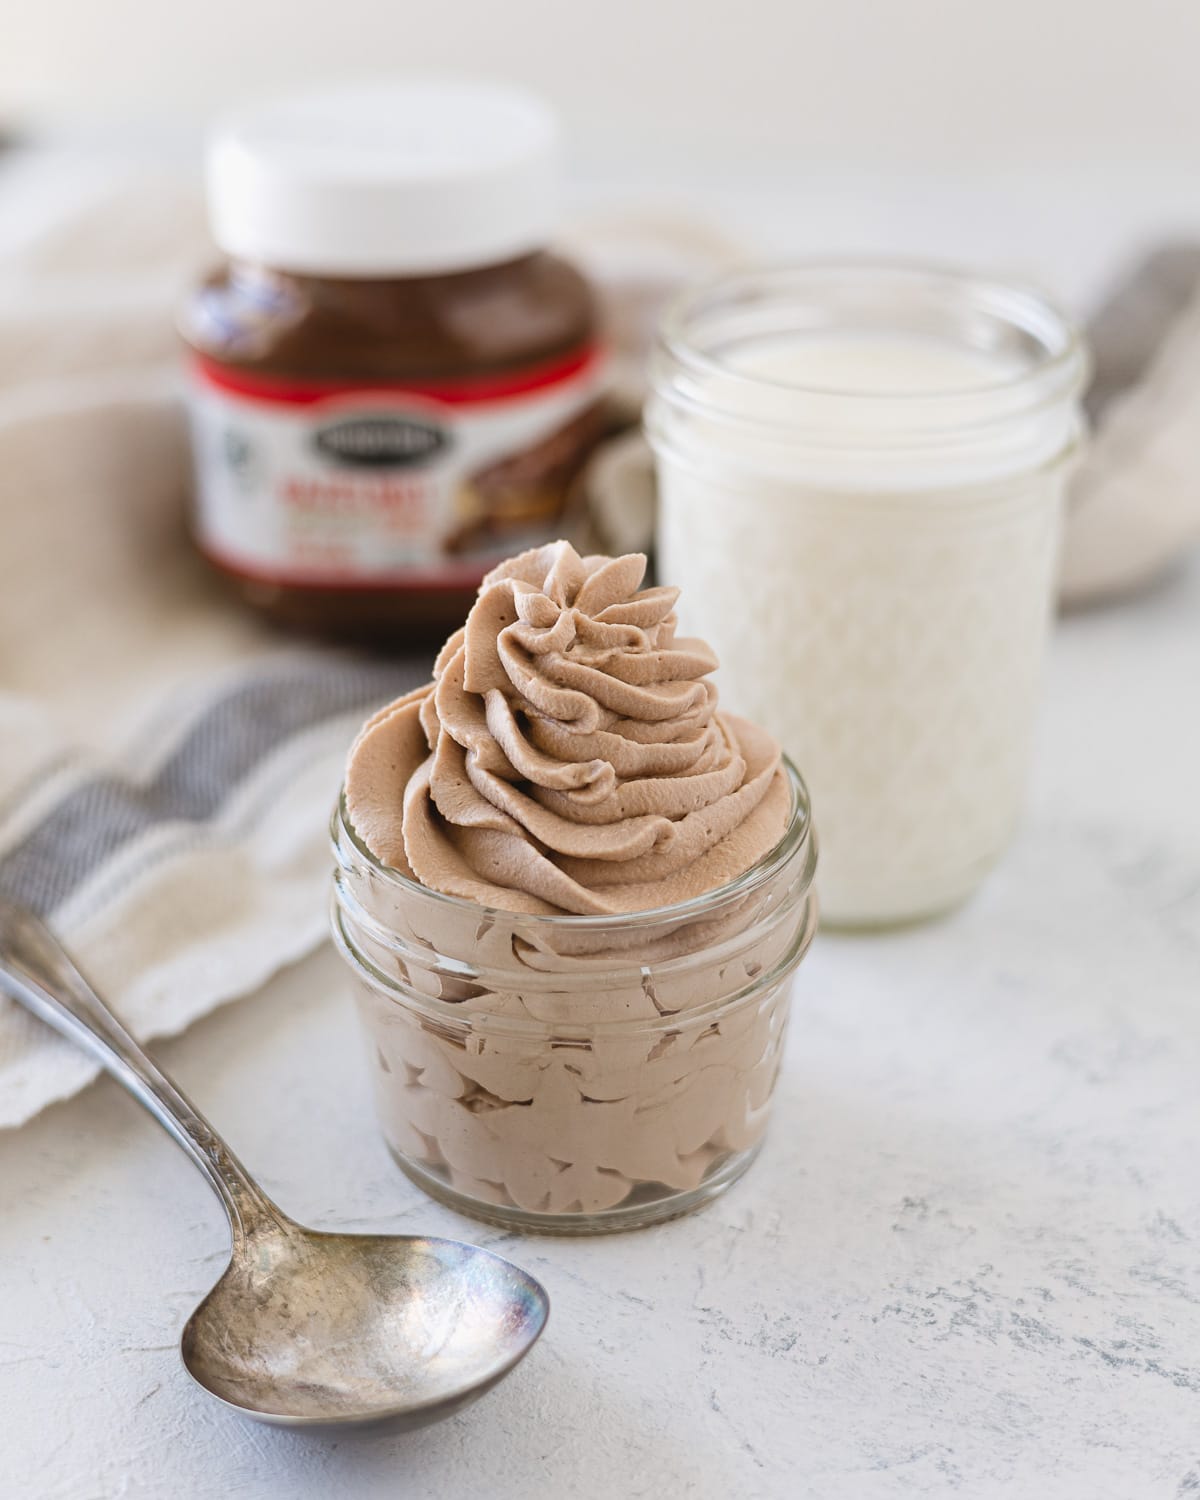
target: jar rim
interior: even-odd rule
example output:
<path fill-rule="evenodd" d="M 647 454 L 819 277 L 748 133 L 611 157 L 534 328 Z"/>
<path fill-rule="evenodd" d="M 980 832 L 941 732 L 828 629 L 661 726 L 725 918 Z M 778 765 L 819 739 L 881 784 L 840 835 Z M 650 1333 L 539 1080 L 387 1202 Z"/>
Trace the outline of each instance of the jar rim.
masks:
<path fill-rule="evenodd" d="M 361 838 L 350 819 L 343 785 L 331 819 L 331 835 L 336 855 L 342 833 L 375 875 L 412 897 L 428 900 L 469 917 L 484 916 L 515 922 L 534 932 L 602 932 L 616 924 L 626 931 L 691 920 L 704 915 L 723 902 L 742 898 L 766 883 L 798 853 L 805 853 L 804 890 L 810 889 L 816 866 L 817 851 L 808 788 L 793 762 L 785 754 L 781 758 L 792 792 L 792 808 L 787 827 L 773 849 L 733 880 L 681 902 L 630 913 L 577 915 L 568 913 L 532 914 L 484 904 L 430 889 L 380 861 Z"/>
<path fill-rule="evenodd" d="M 831 423 L 834 436 L 881 427 L 881 435 L 895 439 L 894 416 L 902 412 L 909 436 L 938 437 L 1008 424 L 1079 396 L 1090 370 L 1086 344 L 1073 320 L 1040 290 L 1019 281 L 987 276 L 953 265 L 899 258 L 848 257 L 803 259 L 728 271 L 686 290 L 669 305 L 660 323 L 652 359 L 651 386 L 659 400 L 760 433 L 792 432 L 809 443 Z M 904 390 L 822 385 L 749 372 L 709 352 L 697 340 L 705 324 L 740 307 L 779 310 L 833 305 L 836 293 L 876 299 L 886 291 L 903 306 L 969 314 L 977 328 L 986 320 L 1025 339 L 1029 357 L 1021 369 L 997 369 L 995 378 L 949 389 Z M 796 410 L 764 416 L 753 408 L 755 394 L 794 404 Z M 805 331 L 838 327 L 808 320 Z M 962 347 L 987 353 L 985 346 L 964 339 Z M 725 400 L 713 399 L 717 387 Z"/>

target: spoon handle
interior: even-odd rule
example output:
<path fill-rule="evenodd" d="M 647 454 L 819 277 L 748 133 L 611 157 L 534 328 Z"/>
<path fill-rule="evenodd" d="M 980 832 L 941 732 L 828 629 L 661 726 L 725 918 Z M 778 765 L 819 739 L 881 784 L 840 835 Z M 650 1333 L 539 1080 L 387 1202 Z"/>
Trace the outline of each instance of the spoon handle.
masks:
<path fill-rule="evenodd" d="M 286 1221 L 280 1210 L 268 1199 L 201 1114 L 144 1051 L 101 1000 L 48 928 L 27 909 L 0 898 L 0 993 L 6 994 L 94 1057 L 174 1137 L 203 1172 L 225 1205 L 235 1237 L 248 1237 L 256 1228 L 278 1227 Z"/>

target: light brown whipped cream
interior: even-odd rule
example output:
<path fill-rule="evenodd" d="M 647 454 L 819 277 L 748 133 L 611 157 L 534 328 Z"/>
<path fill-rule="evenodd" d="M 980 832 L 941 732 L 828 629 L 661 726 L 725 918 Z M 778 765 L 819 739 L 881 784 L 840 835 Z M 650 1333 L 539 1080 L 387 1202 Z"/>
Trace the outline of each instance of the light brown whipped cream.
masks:
<path fill-rule="evenodd" d="M 351 752 L 346 782 L 347 809 L 358 834 L 381 862 L 438 891 L 491 907 L 531 913 L 601 914 L 640 911 L 682 902 L 731 881 L 771 850 L 786 828 L 791 800 L 777 742 L 752 723 L 717 710 L 713 653 L 701 640 L 675 638 L 676 588 L 641 589 L 645 556 L 581 558 L 567 542 L 559 542 L 512 558 L 487 576 L 465 626 L 448 641 L 435 663 L 434 682 L 391 705 L 367 724 Z"/>
<path fill-rule="evenodd" d="M 585 1048 L 498 1038 L 481 1028 L 459 1041 L 408 1016 L 388 1015 L 379 996 L 367 997 L 362 1016 L 375 1043 L 376 1091 L 384 1133 L 393 1150 L 472 1199 L 541 1214 L 597 1213 L 638 1197 L 642 1202 L 693 1190 L 729 1158 L 756 1145 L 764 1132 L 784 1038 L 789 998 L 786 983 L 777 983 L 713 1023 L 679 1024 Z"/>
<path fill-rule="evenodd" d="M 476 1200 L 548 1214 L 588 1213 L 692 1189 L 762 1135 L 786 1017 L 790 972 L 811 935 L 813 912 L 797 868 L 757 891 L 651 923 L 607 921 L 598 928 L 524 922 L 522 916 L 631 916 L 716 893 L 776 848 L 794 813 L 793 793 L 776 743 L 754 725 L 717 709 L 712 652 L 700 641 L 675 638 L 674 588 L 642 589 L 644 557 L 582 558 L 562 542 L 523 554 L 491 572 L 466 623 L 439 654 L 431 684 L 387 707 L 365 726 L 351 752 L 345 792 L 348 822 L 380 863 L 454 902 L 434 901 L 401 882 L 365 884 L 355 895 L 376 925 L 360 942 L 374 968 L 397 971 L 404 992 L 442 1004 L 440 1017 L 365 985 L 361 1012 L 375 1042 L 376 1084 L 386 1135 L 399 1154 Z M 454 978 L 455 965 L 469 965 L 475 980 Z"/>

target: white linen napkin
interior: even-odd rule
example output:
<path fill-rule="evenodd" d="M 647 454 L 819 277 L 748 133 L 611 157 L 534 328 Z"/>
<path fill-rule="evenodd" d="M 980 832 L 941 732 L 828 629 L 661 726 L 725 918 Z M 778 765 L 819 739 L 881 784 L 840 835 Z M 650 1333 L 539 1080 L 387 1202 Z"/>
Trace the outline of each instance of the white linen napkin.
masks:
<path fill-rule="evenodd" d="M 1116 286 L 1094 319 L 1089 334 L 1095 357 L 1095 376 L 1089 404 L 1095 417 L 1092 440 L 1073 482 L 1061 577 L 1063 603 L 1089 605 L 1148 586 L 1200 539 L 1200 246 L 1179 244 L 1163 247 L 1140 260 Z"/>

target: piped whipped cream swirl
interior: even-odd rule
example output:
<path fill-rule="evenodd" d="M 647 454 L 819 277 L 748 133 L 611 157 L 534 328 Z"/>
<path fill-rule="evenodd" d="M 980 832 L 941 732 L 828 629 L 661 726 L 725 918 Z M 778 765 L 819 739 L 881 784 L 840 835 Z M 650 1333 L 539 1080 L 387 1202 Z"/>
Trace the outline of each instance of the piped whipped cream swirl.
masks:
<path fill-rule="evenodd" d="M 347 807 L 355 830 L 379 860 L 437 891 L 491 907 L 529 913 L 620 914 L 675 904 L 724 885 L 766 855 L 783 835 L 792 809 L 778 744 L 757 726 L 717 708 L 714 655 L 705 642 L 676 637 L 676 588 L 643 588 L 645 556 L 581 557 L 564 541 L 513 557 L 487 575 L 464 627 L 450 638 L 436 660 L 433 682 L 391 705 L 368 722 L 351 751 L 346 783 Z"/>

